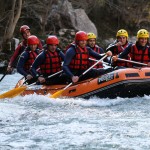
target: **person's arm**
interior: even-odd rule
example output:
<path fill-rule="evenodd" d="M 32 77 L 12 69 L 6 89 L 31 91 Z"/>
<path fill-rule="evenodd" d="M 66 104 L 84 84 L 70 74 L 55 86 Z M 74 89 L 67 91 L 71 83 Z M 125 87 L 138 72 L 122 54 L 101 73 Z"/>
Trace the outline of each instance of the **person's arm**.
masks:
<path fill-rule="evenodd" d="M 24 69 L 24 66 L 27 61 L 29 57 L 29 54 L 27 52 L 23 52 L 20 57 L 17 65 L 17 71 L 21 74 L 26 77 L 28 74 Z"/>
<path fill-rule="evenodd" d="M 32 74 L 34 77 L 38 77 L 39 75 L 39 73 L 37 71 L 38 67 L 44 62 L 45 58 L 45 51 L 44 51 L 40 53 L 36 58 L 32 65 L 30 70 Z"/>
<path fill-rule="evenodd" d="M 89 54 L 89 55 L 94 57 L 98 59 L 101 59 L 104 55 L 105 54 L 100 54 L 94 51 L 90 48 L 88 48 Z"/>
<path fill-rule="evenodd" d="M 131 44 L 126 48 L 125 48 L 123 52 L 121 52 L 118 56 L 114 56 L 112 57 L 112 61 L 117 61 L 117 58 L 122 58 L 127 57 L 130 52 L 131 52 L 131 48 L 132 44 Z"/>
<path fill-rule="evenodd" d="M 106 48 L 106 51 L 111 51 L 113 53 L 114 52 L 114 48 L 118 46 L 116 46 L 117 40 L 116 40 Z"/>
<path fill-rule="evenodd" d="M 119 58 L 124 58 L 125 57 L 130 53 L 132 44 L 128 44 L 130 45 L 128 47 L 124 49 L 124 51 L 119 54 L 118 57 Z"/>
<path fill-rule="evenodd" d="M 104 53 L 104 49 L 100 47 L 99 46 L 100 50 L 100 54 L 103 54 Z"/>
<path fill-rule="evenodd" d="M 19 56 L 21 48 L 21 44 L 19 44 L 11 58 L 9 62 L 8 66 L 13 67 L 14 63 L 17 59 L 18 55 Z"/>
<path fill-rule="evenodd" d="M 71 78 L 74 76 L 72 72 L 70 71 L 69 66 L 69 65 L 71 62 L 76 53 L 74 47 L 73 49 L 72 47 L 68 49 L 65 56 L 64 60 L 63 69 L 66 74 Z"/>

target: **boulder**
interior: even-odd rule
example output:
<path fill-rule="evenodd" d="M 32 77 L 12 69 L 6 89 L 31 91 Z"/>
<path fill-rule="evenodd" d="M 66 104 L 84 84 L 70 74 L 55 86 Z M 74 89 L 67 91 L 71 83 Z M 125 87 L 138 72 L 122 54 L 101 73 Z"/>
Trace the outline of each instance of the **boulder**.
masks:
<path fill-rule="evenodd" d="M 60 27 L 58 28 L 62 29 L 66 28 L 71 29 L 71 28 L 77 30 L 77 31 L 80 30 L 87 32 L 92 32 L 96 34 L 97 36 L 97 31 L 96 27 L 92 21 L 89 18 L 84 10 L 85 9 L 75 9 L 73 8 L 71 3 L 66 0 L 62 0 L 64 1 L 59 1 L 58 5 L 57 5 L 54 7 L 53 8 L 50 15 L 51 21 L 53 17 L 53 22 L 55 22 L 55 26 Z M 62 32 L 58 34 L 65 34 Z M 75 33 L 71 33 L 72 35 Z"/>

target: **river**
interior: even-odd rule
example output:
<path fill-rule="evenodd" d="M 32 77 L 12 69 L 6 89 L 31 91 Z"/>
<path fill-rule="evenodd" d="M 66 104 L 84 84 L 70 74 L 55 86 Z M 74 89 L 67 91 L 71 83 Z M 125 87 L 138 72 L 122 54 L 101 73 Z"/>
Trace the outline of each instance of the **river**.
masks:
<path fill-rule="evenodd" d="M 77 98 L 64 99 L 60 98 L 56 99 L 51 99 L 47 96 L 29 95 L 24 97 L 18 96 L 11 99 L 4 99 L 0 101 L 0 150 L 29 150 L 93 150 L 150 150 L 150 96 L 131 98 L 101 99 L 97 97 L 93 97 L 88 100 Z M 7 75 L 0 83 L 0 93 L 6 92 L 14 87 L 17 82 L 21 77 L 18 73 L 11 75 Z"/>

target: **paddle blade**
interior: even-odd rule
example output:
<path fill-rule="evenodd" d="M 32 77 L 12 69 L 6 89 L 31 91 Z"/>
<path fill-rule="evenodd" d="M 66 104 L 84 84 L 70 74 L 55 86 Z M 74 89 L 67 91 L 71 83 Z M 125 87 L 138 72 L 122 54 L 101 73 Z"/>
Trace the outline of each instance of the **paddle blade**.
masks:
<path fill-rule="evenodd" d="M 60 90 L 54 93 L 54 94 L 49 97 L 51 98 L 57 98 L 62 94 L 64 90 Z"/>
<path fill-rule="evenodd" d="M 27 86 L 23 86 L 21 87 L 15 88 L 11 90 L 0 95 L 0 99 L 7 98 L 12 98 L 20 94 L 25 90 L 26 90 Z"/>

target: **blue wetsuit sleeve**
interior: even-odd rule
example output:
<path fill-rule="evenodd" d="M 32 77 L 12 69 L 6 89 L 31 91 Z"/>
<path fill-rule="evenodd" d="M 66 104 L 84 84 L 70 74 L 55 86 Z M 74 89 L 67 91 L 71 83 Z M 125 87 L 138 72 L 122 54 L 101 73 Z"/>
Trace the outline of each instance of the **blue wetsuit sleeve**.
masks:
<path fill-rule="evenodd" d="M 103 57 L 101 55 L 94 51 L 90 48 L 88 48 L 89 52 L 89 55 L 94 57 L 98 59 L 101 59 Z"/>
<path fill-rule="evenodd" d="M 40 74 L 36 71 L 40 65 L 44 62 L 45 58 L 45 52 L 44 51 L 40 53 L 36 58 L 31 67 L 31 71 L 33 76 L 36 77 L 40 76 L 38 75 Z"/>
<path fill-rule="evenodd" d="M 64 71 L 68 76 L 72 78 L 74 76 L 72 72 L 71 72 L 69 68 L 69 63 L 70 65 L 71 61 L 75 55 L 76 54 L 75 49 L 71 47 L 71 48 L 68 49 L 65 56 L 64 60 L 63 69 Z"/>
<path fill-rule="evenodd" d="M 64 53 L 61 51 L 60 50 L 59 54 L 63 61 L 64 61 L 64 57 L 65 57 Z"/>
<path fill-rule="evenodd" d="M 101 54 L 104 53 L 104 49 L 100 47 L 100 52 Z"/>
<path fill-rule="evenodd" d="M 24 70 L 24 66 L 27 61 L 29 57 L 29 54 L 27 52 L 23 52 L 20 57 L 17 65 L 17 71 L 25 77 L 29 74 L 30 73 L 28 73 Z"/>
<path fill-rule="evenodd" d="M 122 52 L 117 56 L 120 58 L 126 57 L 131 51 L 131 48 L 132 44 L 131 44 L 126 48 L 125 48 L 123 52 Z"/>

